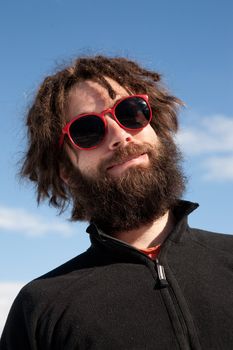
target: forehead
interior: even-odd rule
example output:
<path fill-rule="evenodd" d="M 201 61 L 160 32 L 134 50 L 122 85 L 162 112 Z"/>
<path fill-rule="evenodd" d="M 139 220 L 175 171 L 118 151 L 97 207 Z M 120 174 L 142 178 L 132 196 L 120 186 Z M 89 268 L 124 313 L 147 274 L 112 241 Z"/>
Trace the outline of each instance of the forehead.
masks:
<path fill-rule="evenodd" d="M 79 114 L 93 112 L 99 113 L 105 109 L 111 107 L 115 101 L 125 96 L 129 95 L 125 88 L 120 85 L 115 81 L 110 78 L 106 77 L 105 79 L 107 80 L 113 89 L 115 91 L 116 95 L 114 99 L 111 98 L 107 90 L 97 82 L 90 80 L 80 82 L 73 86 L 68 95 L 67 101 L 66 114 L 67 122 Z"/>

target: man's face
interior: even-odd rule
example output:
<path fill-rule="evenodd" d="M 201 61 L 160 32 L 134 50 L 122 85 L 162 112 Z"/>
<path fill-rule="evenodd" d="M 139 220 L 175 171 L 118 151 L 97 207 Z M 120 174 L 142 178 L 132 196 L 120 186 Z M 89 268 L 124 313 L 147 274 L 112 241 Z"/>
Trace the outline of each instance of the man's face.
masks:
<path fill-rule="evenodd" d="M 64 177 L 69 187 L 73 202 L 73 211 L 72 216 L 74 220 L 83 220 L 94 221 L 98 227 L 107 233 L 114 235 L 120 232 L 132 230 L 151 223 L 165 213 L 176 201 L 181 196 L 184 189 L 184 178 L 180 166 L 180 155 L 176 146 L 170 137 L 163 139 L 157 136 L 153 128 L 149 124 L 143 130 L 128 131 L 120 127 L 110 115 L 106 115 L 107 125 L 107 132 L 104 140 L 97 148 L 89 150 L 80 150 L 69 144 L 64 145 L 66 149 L 71 164 L 67 164 L 67 172 Z M 116 101 L 129 95 L 127 91 L 113 80 L 107 79 L 116 93 L 116 97 L 113 101 L 109 96 L 107 90 L 97 83 L 92 81 L 87 81 L 79 83 L 72 89 L 69 95 L 67 113 L 67 122 L 80 114 L 94 112 L 99 113 L 113 106 Z"/>
<path fill-rule="evenodd" d="M 134 158 L 127 156 L 122 159 L 117 161 L 112 164 L 112 158 L 117 149 L 126 147 L 133 144 L 138 145 L 142 145 L 146 142 L 156 146 L 158 142 L 158 137 L 150 124 L 141 130 L 129 131 L 122 128 L 118 125 L 111 115 L 106 115 L 107 127 L 107 132 L 104 140 L 97 148 L 90 150 L 80 150 L 73 147 L 67 147 L 67 151 L 71 161 L 75 168 L 79 169 L 82 174 L 94 177 L 98 175 L 98 167 L 103 164 L 107 175 L 114 177 L 119 177 L 130 167 L 134 167 L 138 165 L 147 167 L 149 163 L 148 154 L 138 155 Z M 116 82 L 108 78 L 106 78 L 116 93 L 116 97 L 113 101 L 109 95 L 107 90 L 99 84 L 93 81 L 86 81 L 78 83 L 71 91 L 68 98 L 67 117 L 67 123 L 78 115 L 91 112 L 99 113 L 111 107 L 120 99 L 129 95 L 127 91 Z"/>

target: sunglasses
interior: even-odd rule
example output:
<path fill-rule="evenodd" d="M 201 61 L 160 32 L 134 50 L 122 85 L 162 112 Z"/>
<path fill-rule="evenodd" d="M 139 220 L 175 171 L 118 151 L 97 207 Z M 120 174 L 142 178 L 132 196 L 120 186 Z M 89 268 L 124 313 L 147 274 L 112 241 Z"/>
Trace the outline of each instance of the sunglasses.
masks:
<path fill-rule="evenodd" d="M 139 131 L 146 127 L 150 122 L 152 118 L 152 111 L 148 101 L 148 95 L 132 95 L 118 100 L 114 106 L 101 112 L 100 114 L 95 113 L 81 114 L 76 117 L 66 124 L 62 130 L 62 134 L 59 141 L 59 146 L 63 146 L 65 134 L 73 145 L 73 146 L 79 149 L 89 150 L 98 147 L 105 137 L 107 132 L 107 122 L 105 116 L 107 114 L 111 114 L 114 119 L 121 128 L 131 131 L 137 130 Z"/>

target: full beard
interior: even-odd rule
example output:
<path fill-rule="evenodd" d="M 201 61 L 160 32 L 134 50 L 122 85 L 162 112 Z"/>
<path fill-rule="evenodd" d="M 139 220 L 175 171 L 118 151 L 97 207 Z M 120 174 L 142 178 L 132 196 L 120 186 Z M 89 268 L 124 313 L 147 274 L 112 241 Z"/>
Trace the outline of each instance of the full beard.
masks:
<path fill-rule="evenodd" d="M 160 139 L 159 144 L 155 146 L 145 143 L 142 145 L 130 144 L 126 147 L 117 149 L 111 159 L 107 163 L 118 163 L 122 160 L 133 155 L 137 156 L 146 153 L 149 158 L 149 165 L 145 166 L 139 165 L 130 167 L 123 172 L 120 176 L 114 177 L 109 175 L 106 169 L 106 161 L 101 164 L 97 170 L 96 174 L 90 176 L 82 174 L 78 169 L 70 168 L 70 191 L 73 202 L 72 220 L 87 220 L 95 223 L 98 228 L 111 235 L 140 228 L 143 225 L 148 225 L 163 215 L 166 211 L 174 206 L 183 193 L 185 188 L 185 179 L 181 167 L 181 155 L 173 140 L 169 139 Z"/>

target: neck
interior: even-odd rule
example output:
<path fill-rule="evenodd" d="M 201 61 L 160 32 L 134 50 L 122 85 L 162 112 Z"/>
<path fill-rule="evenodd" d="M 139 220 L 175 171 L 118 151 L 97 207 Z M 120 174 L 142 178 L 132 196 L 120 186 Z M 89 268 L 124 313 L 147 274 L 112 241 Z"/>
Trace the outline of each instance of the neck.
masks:
<path fill-rule="evenodd" d="M 152 224 L 145 225 L 137 229 L 129 231 L 118 233 L 115 237 L 138 249 L 145 249 L 154 246 L 162 244 L 174 227 L 175 223 L 175 219 L 171 211 L 167 211 L 166 213 L 157 220 L 151 223 Z"/>

